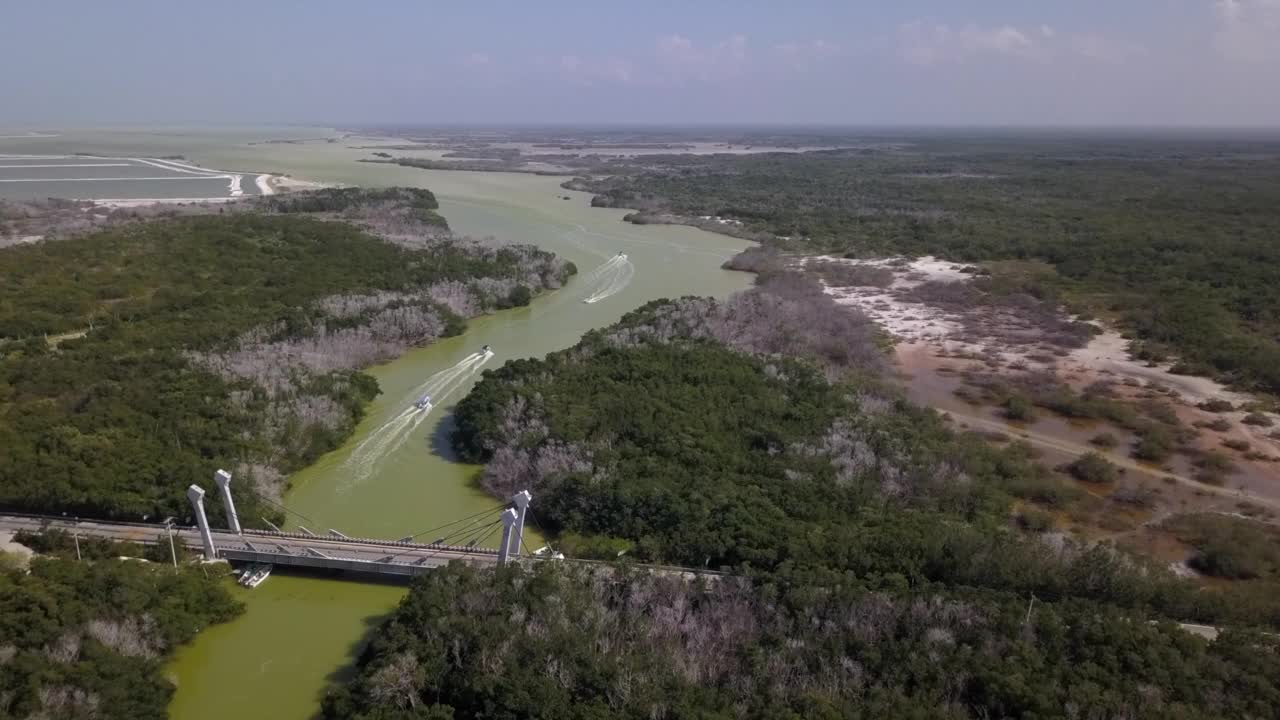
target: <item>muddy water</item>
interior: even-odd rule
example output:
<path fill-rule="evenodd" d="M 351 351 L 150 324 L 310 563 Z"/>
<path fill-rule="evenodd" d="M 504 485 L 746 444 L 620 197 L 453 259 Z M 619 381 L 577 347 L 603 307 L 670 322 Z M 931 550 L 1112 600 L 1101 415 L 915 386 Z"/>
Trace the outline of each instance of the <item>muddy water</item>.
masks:
<path fill-rule="evenodd" d="M 209 167 L 288 173 L 300 178 L 365 185 L 416 185 L 434 190 L 451 225 L 460 232 L 537 244 L 575 262 L 583 275 L 623 251 L 635 270 L 628 284 L 615 294 L 591 304 L 581 302 L 593 291 L 584 277 L 524 308 L 475 319 L 466 334 L 407 354 L 396 361 L 372 370 L 383 391 L 350 441 L 294 477 L 286 501 L 295 524 L 372 536 L 400 538 L 495 505 L 474 486 L 475 468 L 456 463 L 447 446 L 451 408 L 480 376 L 467 375 L 451 385 L 453 391 L 366 468 L 351 460 L 355 448 L 406 410 L 424 380 L 455 365 L 487 343 L 494 352 L 481 369 L 494 368 L 514 358 L 538 357 L 573 344 L 585 331 L 612 323 L 624 313 L 651 299 L 692 294 L 723 296 L 748 285 L 749 276 L 719 270 L 721 262 L 744 246 L 740 241 L 679 226 L 633 226 L 621 222 L 622 211 L 589 208 L 587 195 L 560 190 L 559 179 L 526 175 L 434 172 L 354 162 L 369 152 L 349 149 L 342 143 L 248 145 L 244 133 L 212 137 L 208 134 L 121 137 L 111 134 L 65 136 L 56 143 L 42 140 L 41 152 L 110 152 L 151 155 L 180 154 Z M 181 649 L 168 670 L 178 689 L 170 709 L 172 717 L 188 720 L 208 718 L 306 718 L 315 715 L 324 686 L 350 664 L 363 638 L 405 593 L 401 587 L 277 575 L 252 592 L 236 588 L 248 609 L 237 621 L 203 631 L 192 645 Z M 315 137 L 315 131 L 298 131 L 298 137 Z"/>

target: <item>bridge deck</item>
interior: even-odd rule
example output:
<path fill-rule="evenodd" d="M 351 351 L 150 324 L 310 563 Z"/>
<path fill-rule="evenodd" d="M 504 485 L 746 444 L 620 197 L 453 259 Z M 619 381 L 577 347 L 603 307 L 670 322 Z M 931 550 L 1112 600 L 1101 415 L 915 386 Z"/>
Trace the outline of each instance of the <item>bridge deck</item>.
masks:
<path fill-rule="evenodd" d="M 225 531 L 212 531 L 213 539 L 219 557 L 240 562 L 256 562 L 284 566 L 338 570 L 404 577 L 410 577 L 455 560 L 484 565 L 497 564 L 497 552 L 489 549 L 334 536 L 317 536 L 304 533 L 247 530 L 240 535 Z M 150 544 L 166 541 L 164 525 L 83 520 L 24 515 L 0 515 L 0 531 L 14 532 L 20 530 L 37 531 L 57 529 L 113 540 Z M 175 526 L 172 534 L 194 549 L 202 546 L 197 528 Z"/>

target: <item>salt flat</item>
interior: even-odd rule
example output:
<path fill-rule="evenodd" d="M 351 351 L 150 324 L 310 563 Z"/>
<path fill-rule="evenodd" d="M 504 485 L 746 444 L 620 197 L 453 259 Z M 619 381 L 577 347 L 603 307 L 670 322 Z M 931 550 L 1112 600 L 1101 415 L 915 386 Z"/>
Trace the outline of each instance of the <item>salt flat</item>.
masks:
<path fill-rule="evenodd" d="M 158 201 L 193 200 L 219 200 L 257 194 L 270 194 L 271 188 L 265 176 L 203 168 L 181 160 L 159 158 L 68 155 L 0 154 L 0 198 L 24 199 L 58 198 L 133 201 L 151 198 Z"/>

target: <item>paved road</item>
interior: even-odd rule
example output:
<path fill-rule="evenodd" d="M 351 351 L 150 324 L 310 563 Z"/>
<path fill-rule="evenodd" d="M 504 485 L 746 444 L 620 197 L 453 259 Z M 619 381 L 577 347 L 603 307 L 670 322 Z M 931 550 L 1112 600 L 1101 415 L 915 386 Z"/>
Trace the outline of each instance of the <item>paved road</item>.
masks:
<path fill-rule="evenodd" d="M 242 536 L 226 531 L 213 531 L 214 543 L 221 557 L 231 560 L 265 562 L 282 565 L 356 571 L 393 575 L 415 575 L 423 570 L 444 565 L 454 559 L 484 565 L 497 564 L 497 552 L 483 548 L 471 549 L 453 546 L 437 546 L 372 539 L 246 530 Z M 153 543 L 165 541 L 165 528 L 160 525 L 46 518 L 41 516 L 0 516 L 0 532 L 33 531 L 56 529 L 119 541 Z M 190 527 L 174 527 L 174 535 L 195 550 L 202 546 L 198 530 Z"/>

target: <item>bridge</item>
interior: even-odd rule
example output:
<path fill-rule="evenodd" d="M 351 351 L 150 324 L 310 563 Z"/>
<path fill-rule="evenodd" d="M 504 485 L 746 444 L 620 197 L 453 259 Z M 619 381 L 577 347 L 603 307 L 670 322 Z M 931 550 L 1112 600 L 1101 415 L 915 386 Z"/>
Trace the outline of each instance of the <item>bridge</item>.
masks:
<path fill-rule="evenodd" d="M 63 530 L 71 534 L 146 544 L 180 541 L 202 549 L 205 560 L 223 559 L 230 561 L 409 578 L 456 560 L 484 566 L 501 565 L 521 556 L 524 522 L 532 496 L 525 490 L 515 495 L 508 506 L 501 506 L 397 540 L 351 537 L 332 529 L 320 535 L 305 528 L 295 531 L 242 529 L 231 492 L 231 475 L 220 469 L 215 475 L 230 528 L 211 529 L 204 506 L 205 491 L 193 484 L 186 492 L 195 512 L 196 525 L 191 527 L 163 524 L 84 520 L 38 515 L 0 515 L 0 532 Z M 499 549 L 479 547 L 501 529 Z M 419 542 L 418 537 L 434 537 L 429 542 Z"/>

